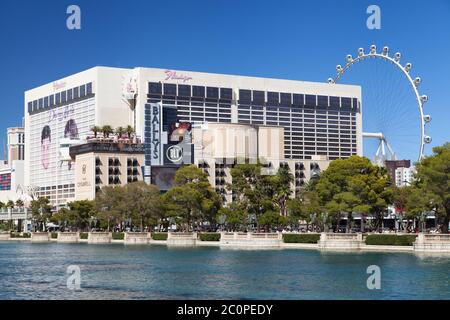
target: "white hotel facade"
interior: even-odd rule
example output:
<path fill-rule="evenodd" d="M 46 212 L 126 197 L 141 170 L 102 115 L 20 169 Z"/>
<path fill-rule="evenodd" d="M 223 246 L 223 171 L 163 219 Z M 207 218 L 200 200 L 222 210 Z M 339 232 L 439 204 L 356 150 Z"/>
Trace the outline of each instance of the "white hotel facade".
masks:
<path fill-rule="evenodd" d="M 282 152 L 277 162 L 284 161 L 292 168 L 314 169 L 318 163 L 323 170 L 330 160 L 362 154 L 361 88 L 357 86 L 273 79 L 149 68 L 126 69 L 103 67 L 96 67 L 25 92 L 25 186 L 39 186 L 38 196 L 48 196 L 54 206 L 62 206 L 76 198 L 76 168 L 67 156 L 67 146 L 80 143 L 92 134 L 92 126 L 110 125 L 114 127 L 132 125 L 145 143 L 148 157 L 151 147 L 150 141 L 148 106 L 154 103 L 160 103 L 162 128 L 174 122 L 191 124 L 195 127 L 207 123 L 219 123 L 225 125 L 238 124 L 256 127 L 283 127 Z M 198 157 L 200 145 L 196 145 L 194 163 L 204 165 L 204 161 Z M 152 162 L 147 156 L 143 166 L 150 168 Z M 214 169 L 210 181 L 215 184 Z M 306 174 L 303 183 L 311 178 Z"/>

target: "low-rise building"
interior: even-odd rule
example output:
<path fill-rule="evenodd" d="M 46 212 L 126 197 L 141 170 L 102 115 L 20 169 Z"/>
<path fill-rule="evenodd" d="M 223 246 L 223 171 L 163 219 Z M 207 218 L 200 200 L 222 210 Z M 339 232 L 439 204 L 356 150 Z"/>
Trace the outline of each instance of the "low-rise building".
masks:
<path fill-rule="evenodd" d="M 67 198 L 68 202 L 75 200 L 91 200 L 95 199 L 96 192 L 103 186 L 117 186 L 129 183 L 143 180 L 142 168 L 144 159 L 144 148 L 142 144 L 130 141 L 122 142 L 111 142 L 94 139 L 86 143 L 70 147 L 70 155 L 75 163 L 75 193 L 73 198 Z"/>

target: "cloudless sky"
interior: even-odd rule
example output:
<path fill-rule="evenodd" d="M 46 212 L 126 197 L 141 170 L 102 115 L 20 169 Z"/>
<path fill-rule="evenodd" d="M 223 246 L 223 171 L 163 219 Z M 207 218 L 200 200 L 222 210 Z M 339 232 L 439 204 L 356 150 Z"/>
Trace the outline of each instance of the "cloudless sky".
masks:
<path fill-rule="evenodd" d="M 160 1 L 148 0 L 75 0 L 71 1 L 59 0 L 0 1 L 0 138 L 6 140 L 6 127 L 21 126 L 24 107 L 24 91 L 97 65 L 117 67 L 152 67 L 323 82 L 335 73 L 336 64 L 345 64 L 345 55 L 351 53 L 355 55 L 359 47 L 369 48 L 372 43 L 380 48 L 385 45 L 403 53 L 402 62 L 412 61 L 414 75 L 420 75 L 423 81 L 420 91 L 431 97 L 425 111 L 434 117 L 428 132 L 433 138 L 432 147 L 450 140 L 450 106 L 449 101 L 450 87 L 450 0 L 404 1 L 329 0 L 325 1 L 183 0 Z M 66 28 L 66 8 L 73 3 L 80 6 L 82 14 L 82 30 L 72 32 Z M 381 30 L 370 30 L 366 27 L 367 7 L 373 3 L 381 7 Z M 428 145 L 427 154 L 432 151 Z"/>

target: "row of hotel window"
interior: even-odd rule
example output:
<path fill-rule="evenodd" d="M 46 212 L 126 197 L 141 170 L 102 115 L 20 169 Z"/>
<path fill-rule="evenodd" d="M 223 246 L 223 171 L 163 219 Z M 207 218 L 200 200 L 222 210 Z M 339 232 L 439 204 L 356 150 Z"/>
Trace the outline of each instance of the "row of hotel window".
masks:
<path fill-rule="evenodd" d="M 239 89 L 239 104 L 250 105 L 255 105 L 290 106 L 331 107 L 354 108 L 359 108 L 358 98 L 330 96 L 301 94 L 266 91 Z M 218 100 L 232 100 L 232 89 L 228 88 L 208 87 L 202 86 L 180 85 L 164 83 L 149 82 L 149 97 L 154 98 L 162 97 L 164 99 L 175 99 L 192 98 L 192 100 L 197 100 L 194 98 Z"/>
<path fill-rule="evenodd" d="M 53 108 L 82 98 L 87 97 L 92 95 L 92 83 L 89 83 L 73 88 L 45 97 L 29 102 L 28 103 L 28 112 L 31 113 L 39 111 L 44 111 L 49 108 Z"/>

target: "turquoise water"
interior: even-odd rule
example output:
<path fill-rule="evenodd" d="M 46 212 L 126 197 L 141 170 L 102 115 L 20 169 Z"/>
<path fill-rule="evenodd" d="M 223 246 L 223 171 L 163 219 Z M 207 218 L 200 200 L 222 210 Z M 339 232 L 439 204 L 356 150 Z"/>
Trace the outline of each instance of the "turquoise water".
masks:
<path fill-rule="evenodd" d="M 119 244 L 105 245 L 9 243 L 0 243 L 0 299 L 450 299 L 449 277 L 450 269 L 450 257 L 422 257 L 407 253 L 323 253 L 313 250 L 271 250 L 255 251 L 212 248 L 183 248 L 171 249 L 164 246 L 126 246 Z M 81 272 L 81 291 L 67 290 L 67 268 L 71 265 L 79 265 Z M 381 269 L 381 290 L 367 290 L 366 281 L 369 276 L 366 272 L 368 265 L 378 265 Z"/>

